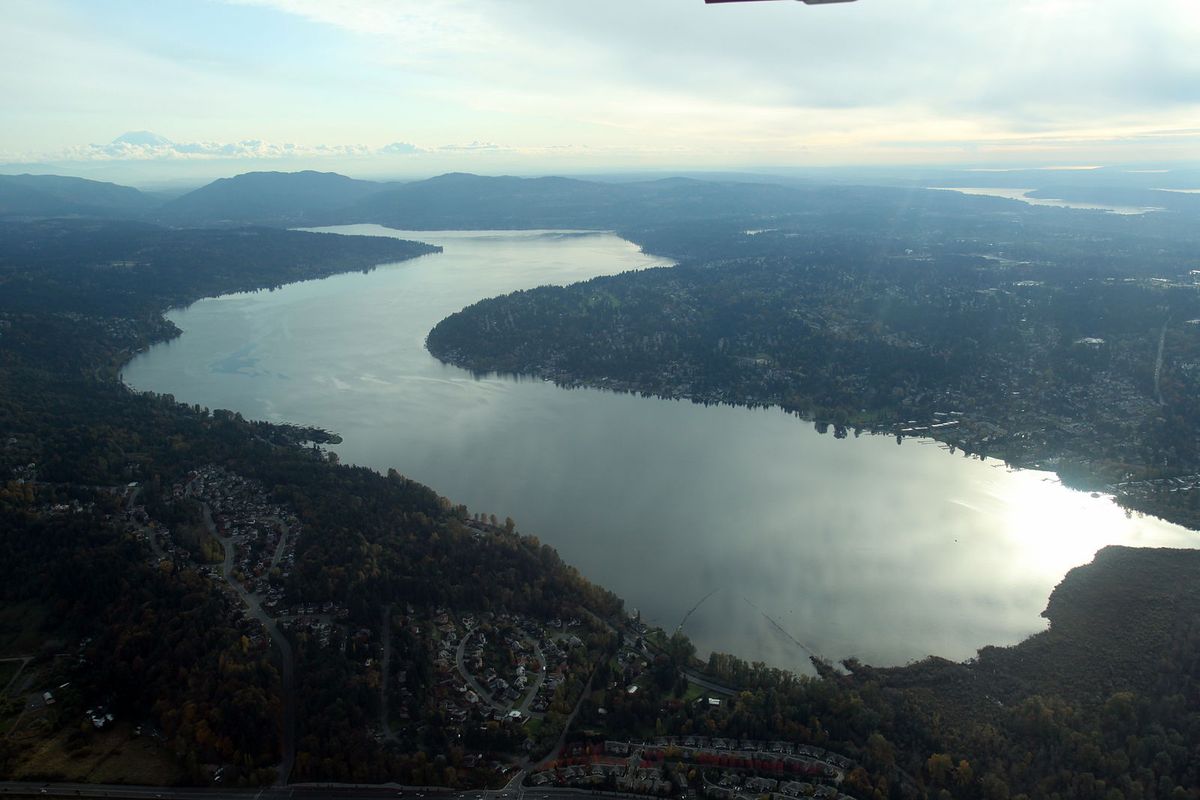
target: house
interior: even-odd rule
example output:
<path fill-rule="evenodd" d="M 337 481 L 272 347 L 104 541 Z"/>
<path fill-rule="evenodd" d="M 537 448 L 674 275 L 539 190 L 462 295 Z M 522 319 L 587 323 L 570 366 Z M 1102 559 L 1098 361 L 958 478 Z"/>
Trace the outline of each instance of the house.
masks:
<path fill-rule="evenodd" d="M 114 721 L 114 715 L 102 706 L 97 708 L 85 710 L 85 717 L 89 719 L 95 729 L 100 730 L 106 727 Z"/>

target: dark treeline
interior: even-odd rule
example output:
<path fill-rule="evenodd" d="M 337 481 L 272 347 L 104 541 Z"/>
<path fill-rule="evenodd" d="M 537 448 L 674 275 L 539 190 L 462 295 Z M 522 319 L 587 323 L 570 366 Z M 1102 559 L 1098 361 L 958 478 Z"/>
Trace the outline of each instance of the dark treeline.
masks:
<path fill-rule="evenodd" d="M 203 296 L 276 287 L 291 282 L 322 277 L 341 272 L 370 269 L 379 264 L 439 251 L 435 246 L 381 237 L 353 237 L 262 228 L 227 230 L 172 230 L 135 222 L 71 220 L 49 220 L 30 223 L 0 223 L 0 310 L 11 312 L 70 312 L 95 316 L 154 316 L 166 307 L 190 302 Z"/>

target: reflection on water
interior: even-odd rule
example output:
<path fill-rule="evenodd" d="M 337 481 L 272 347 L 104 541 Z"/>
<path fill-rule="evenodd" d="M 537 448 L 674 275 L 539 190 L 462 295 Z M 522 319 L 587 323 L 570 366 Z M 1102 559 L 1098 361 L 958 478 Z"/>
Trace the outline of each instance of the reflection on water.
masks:
<path fill-rule="evenodd" d="M 1035 189 L 989 188 L 929 187 L 936 191 L 953 191 L 968 195 L 987 196 L 1018 200 L 1031 205 L 1087 210 L 1101 210 L 1120 215 L 1139 215 L 1164 210 L 1160 207 L 1144 206 L 1129 206 L 1080 202 L 1051 198 L 1041 198 L 1030 196 Z"/>
<path fill-rule="evenodd" d="M 1109 501 L 1065 489 L 1042 472 L 1011 472 L 994 462 L 951 456 L 934 444 L 870 436 L 839 441 L 780 411 L 705 406 L 586 390 L 562 390 L 539 380 L 482 379 L 435 361 L 423 348 L 424 335 L 442 317 L 485 296 L 662 264 L 611 234 L 564 235 L 532 232 L 399 234 L 376 226 L 347 226 L 341 232 L 398 235 L 442 245 L 446 252 L 378 269 L 261 292 L 205 300 L 169 315 L 186 333 L 136 359 L 124 373 L 131 386 L 172 393 L 182 401 L 240 410 L 245 416 L 318 425 L 343 434 L 342 461 L 401 471 L 476 511 L 512 516 L 525 533 L 536 534 L 592 579 L 616 591 L 646 619 L 672 630 L 683 621 L 701 651 L 716 648 L 782 666 L 804 667 L 806 647 L 833 658 L 855 655 L 873 663 L 901 663 L 930 653 L 964 659 L 982 645 L 1013 643 L 1044 626 L 1039 616 L 1055 583 L 1107 543 L 1194 547 L 1192 533 L 1156 520 L 1129 518 Z"/>

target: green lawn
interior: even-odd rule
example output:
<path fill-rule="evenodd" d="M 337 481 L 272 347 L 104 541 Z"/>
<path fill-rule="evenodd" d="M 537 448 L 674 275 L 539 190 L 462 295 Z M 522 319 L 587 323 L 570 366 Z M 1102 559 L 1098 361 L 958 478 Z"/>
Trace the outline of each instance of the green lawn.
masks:
<path fill-rule="evenodd" d="M 708 693 L 701 687 L 689 682 L 687 691 L 684 694 L 680 699 L 685 702 L 689 703 L 693 703 L 703 697 Z"/>
<path fill-rule="evenodd" d="M 47 609 L 39 603 L 30 601 L 10 604 L 0 608 L 0 657 L 33 654 L 39 650 L 46 638 L 42 630 L 42 625 L 47 614 Z"/>
<path fill-rule="evenodd" d="M 18 661 L 4 661 L 0 663 L 0 697 L 4 697 L 4 691 L 10 681 L 17 673 L 20 668 L 22 662 Z"/>
<path fill-rule="evenodd" d="M 82 743 L 72 742 L 66 730 L 45 737 L 27 740 L 19 761 L 14 765 L 13 774 L 17 779 L 52 777 L 58 780 L 147 785 L 172 785 L 184 777 L 171 752 L 146 737 L 133 737 L 128 725 L 119 725 L 111 731 L 89 733 Z"/>

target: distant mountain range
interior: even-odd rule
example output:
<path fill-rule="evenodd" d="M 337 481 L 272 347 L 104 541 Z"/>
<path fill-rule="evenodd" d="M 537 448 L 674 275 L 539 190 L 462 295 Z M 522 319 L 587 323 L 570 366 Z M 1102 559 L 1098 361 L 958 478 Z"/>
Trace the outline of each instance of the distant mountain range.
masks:
<path fill-rule="evenodd" d="M 475 228 L 569 228 L 602 229 L 682 219 L 726 218 L 792 212 L 808 205 L 809 192 L 766 183 L 726 183 L 677 178 L 631 183 L 606 183 L 556 177 L 535 178 L 491 177 L 455 173 L 397 186 L 366 197 L 338 213 L 340 222 L 373 222 L 400 228 L 463 228 L 465 219 Z"/>
<path fill-rule="evenodd" d="M 215 227 L 250 225 L 289 227 L 357 223 L 376 223 L 402 229 L 484 229 L 553 228 L 616 229 L 693 220 L 732 221 L 808 213 L 857 213 L 874 204 L 907 203 L 915 187 L 869 188 L 791 185 L 761 182 L 674 178 L 616 183 L 553 177 L 536 178 L 492 177 L 455 173 L 405 184 L 357 180 L 336 173 L 306 172 L 253 172 L 219 180 L 171 200 L 116 184 L 52 175 L 0 175 L 0 218 L 86 217 L 132 219 L 176 227 Z M 1140 188 L 1096 186 L 1092 176 L 1090 185 L 1043 186 L 1037 195 L 1120 205 L 1151 206 L 1195 214 L 1200 195 Z M 966 201 L 947 192 L 939 198 L 924 197 L 925 204 L 960 204 Z M 971 198 L 972 203 L 1013 203 L 1017 201 Z"/>
<path fill-rule="evenodd" d="M 675 178 L 626 183 L 610 183 L 554 177 L 539 178 L 489 177 L 457 173 L 409 183 L 391 183 L 356 180 L 336 173 L 307 172 L 258 172 L 222 179 L 165 202 L 132 188 L 74 178 L 29 175 L 0 176 L 0 217 L 96 216 L 133 218 L 179 227 L 246 225 L 299 226 L 370 222 L 409 229 L 562 227 L 596 229 L 683 219 L 718 219 L 800 211 L 812 202 L 812 191 L 766 183 L 722 182 Z"/>
<path fill-rule="evenodd" d="M 335 173 L 305 171 L 292 173 L 274 172 L 254 172 L 217 180 L 166 203 L 156 213 L 157 221 L 182 226 L 240 224 L 284 225 L 289 226 L 326 224 L 340 211 L 379 193 L 389 190 L 394 184 L 357 180 Z"/>
<path fill-rule="evenodd" d="M 24 174 L 20 175 L 0 175 L 0 218 L 25 217 L 64 217 L 141 218 L 150 212 L 162 202 L 154 196 L 130 187 L 72 177 Z"/>

